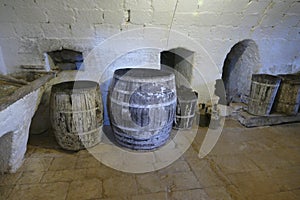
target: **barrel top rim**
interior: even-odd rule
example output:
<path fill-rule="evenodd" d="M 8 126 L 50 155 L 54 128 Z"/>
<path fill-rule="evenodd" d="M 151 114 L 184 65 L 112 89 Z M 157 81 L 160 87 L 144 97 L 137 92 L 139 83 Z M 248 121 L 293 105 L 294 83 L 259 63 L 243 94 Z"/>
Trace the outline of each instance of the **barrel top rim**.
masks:
<path fill-rule="evenodd" d="M 284 82 L 291 83 L 300 84 L 300 75 L 294 74 L 278 74 L 280 75 L 276 75 L 279 76 L 282 80 Z"/>
<path fill-rule="evenodd" d="M 281 82 L 281 78 L 279 76 L 268 74 L 252 74 L 252 79 L 251 77 L 252 82 L 254 81 L 258 81 L 258 82 L 262 83 L 273 82 L 271 83 L 276 85 L 280 83 Z M 261 77 L 267 77 L 267 79 L 260 79 L 258 78 L 263 78 Z"/>
<path fill-rule="evenodd" d="M 97 87 L 98 83 L 94 81 L 84 80 L 79 80 L 77 81 L 67 81 L 58 83 L 52 86 L 52 89 L 57 90 L 67 90 L 65 91 L 72 90 L 81 90 L 95 88 Z"/>
<path fill-rule="evenodd" d="M 167 80 L 171 80 L 171 79 L 175 78 L 175 75 L 172 73 L 157 69 L 143 68 L 121 68 L 123 69 L 119 69 L 115 70 L 114 74 L 114 78 L 116 78 L 122 80 L 129 80 L 129 81 L 134 79 L 135 81 L 142 80 L 140 81 L 147 80 L 151 80 L 160 79 L 165 80 L 167 77 Z"/>

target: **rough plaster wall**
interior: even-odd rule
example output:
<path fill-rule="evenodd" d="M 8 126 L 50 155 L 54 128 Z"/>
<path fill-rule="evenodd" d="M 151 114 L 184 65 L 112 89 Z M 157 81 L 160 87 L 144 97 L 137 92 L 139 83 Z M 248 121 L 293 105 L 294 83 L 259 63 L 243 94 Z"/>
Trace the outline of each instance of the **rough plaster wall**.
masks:
<path fill-rule="evenodd" d="M 115 34 L 138 28 L 157 27 L 169 29 L 179 32 L 186 36 L 186 40 L 193 40 L 202 47 L 202 51 L 196 53 L 194 61 L 195 69 L 204 77 L 194 77 L 192 81 L 195 88 L 201 90 L 202 86 L 197 79 L 208 76 L 209 84 L 214 85 L 213 80 L 221 76 L 224 59 L 234 44 L 245 39 L 252 39 L 258 45 L 262 66 L 258 72 L 277 73 L 286 73 L 299 71 L 300 67 L 299 61 L 300 57 L 299 33 L 300 29 L 299 25 L 300 5 L 299 1 L 293 0 L 266 0 L 262 1 L 252 0 L 174 0 L 167 1 L 157 0 L 90 0 L 86 1 L 74 0 L 0 0 L 0 45 L 8 72 L 17 71 L 20 64 L 44 64 L 43 52 L 60 49 L 61 47 L 82 51 L 86 57 L 91 49 Z M 132 38 L 131 43 L 141 43 L 153 40 L 165 41 L 169 39 L 170 34 L 154 35 L 141 32 L 140 40 L 135 37 L 123 37 L 124 41 Z M 186 42 L 179 43 L 175 46 L 170 45 L 170 41 L 161 46 L 161 51 L 173 48 L 182 47 L 194 51 Z M 218 69 L 218 72 L 208 69 L 212 67 L 210 61 L 203 58 L 205 52 L 210 56 Z M 119 48 L 108 48 L 106 54 L 112 53 L 119 55 Z M 98 65 L 99 69 L 106 66 Z M 207 75 L 212 72 L 217 75 Z M 101 55 L 104 60 L 106 55 Z"/>

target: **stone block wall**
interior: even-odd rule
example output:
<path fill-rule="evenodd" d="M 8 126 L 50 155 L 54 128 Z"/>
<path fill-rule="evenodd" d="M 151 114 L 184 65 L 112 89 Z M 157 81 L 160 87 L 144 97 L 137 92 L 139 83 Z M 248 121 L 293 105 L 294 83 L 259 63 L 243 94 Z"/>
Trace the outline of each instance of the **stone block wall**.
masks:
<path fill-rule="evenodd" d="M 258 72 L 269 73 L 288 73 L 300 71 L 300 19 L 300 2 L 296 0 L 84 0 L 0 0 L 0 73 L 9 73 L 19 70 L 19 65 L 45 65 L 44 53 L 64 48 L 81 51 L 86 59 L 94 48 L 104 43 L 116 34 L 122 35 L 122 39 L 126 41 L 131 51 L 144 47 L 156 48 L 153 53 L 174 48 L 181 47 L 195 52 L 194 66 L 209 85 L 213 85 L 215 80 L 221 77 L 224 61 L 233 46 L 240 41 L 247 39 L 253 40 L 258 47 L 261 65 Z M 94 51 L 95 62 L 101 60 L 96 66 L 86 66 L 86 70 L 94 70 L 105 71 L 106 67 L 125 54 L 125 50 L 117 45 L 106 45 L 104 51 Z M 201 90 L 203 81 L 198 81 L 202 78 L 195 73 L 191 84 L 197 89 Z M 130 66 L 140 64 L 130 59 L 122 61 Z M 146 28 L 160 28 L 164 31 L 142 31 Z M 142 29 L 126 34 L 127 30 Z M 107 60 L 106 66 L 101 62 Z M 182 38 L 175 34 L 173 32 L 180 34 Z M 158 59 L 153 63 L 159 63 Z"/>

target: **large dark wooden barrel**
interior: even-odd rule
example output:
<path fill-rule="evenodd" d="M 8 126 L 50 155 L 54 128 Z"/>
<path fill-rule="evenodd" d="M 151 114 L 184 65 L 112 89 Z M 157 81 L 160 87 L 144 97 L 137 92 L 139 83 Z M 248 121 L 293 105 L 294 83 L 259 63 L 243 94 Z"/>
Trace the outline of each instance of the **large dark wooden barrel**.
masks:
<path fill-rule="evenodd" d="M 176 117 L 174 123 L 173 128 L 178 129 L 190 129 L 192 126 L 194 120 L 196 107 L 197 107 L 198 93 L 189 88 L 182 86 L 178 88 L 177 89 L 177 100 L 176 113 Z"/>
<path fill-rule="evenodd" d="M 248 111 L 250 114 L 262 116 L 269 115 L 273 105 L 275 97 L 276 96 L 281 79 L 279 77 L 266 74 L 253 74 L 252 77 L 251 87 L 250 92 L 250 96 L 248 104 Z"/>
<path fill-rule="evenodd" d="M 295 115 L 298 113 L 300 101 L 300 75 L 292 74 L 287 74 L 283 75 L 278 75 L 282 80 L 276 97 L 274 106 L 273 110 L 276 112 L 283 113 L 289 115 Z"/>
<path fill-rule="evenodd" d="M 168 139 L 172 128 L 172 124 L 175 116 L 176 102 L 176 95 L 175 78 L 174 74 L 154 69 L 119 69 L 114 72 L 113 80 L 111 85 L 109 98 L 110 118 L 116 141 L 121 145 L 131 149 L 140 149 L 149 150 L 163 145 Z"/>
<path fill-rule="evenodd" d="M 95 145 L 100 142 L 100 128 L 103 119 L 102 112 L 103 108 L 102 107 L 100 92 L 98 83 L 90 81 L 71 81 L 57 84 L 52 86 L 50 102 L 50 115 L 52 127 L 55 136 L 58 143 L 63 149 L 70 150 L 78 150 L 94 146 Z"/>

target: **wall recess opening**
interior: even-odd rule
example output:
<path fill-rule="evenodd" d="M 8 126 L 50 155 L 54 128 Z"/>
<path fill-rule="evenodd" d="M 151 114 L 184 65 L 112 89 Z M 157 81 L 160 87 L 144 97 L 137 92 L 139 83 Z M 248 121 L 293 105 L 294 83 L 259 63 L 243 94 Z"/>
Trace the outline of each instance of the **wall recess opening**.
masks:
<path fill-rule="evenodd" d="M 54 70 L 58 70 L 62 71 L 67 70 L 84 70 L 83 61 L 83 57 L 82 52 L 72 50 L 68 49 L 61 49 L 63 50 L 59 50 L 48 52 L 46 55 L 46 65 L 48 65 L 47 69 L 48 68 Z"/>
<path fill-rule="evenodd" d="M 163 69 L 167 69 L 165 68 L 169 67 L 173 69 L 177 72 L 181 74 L 186 80 L 188 84 L 190 84 L 192 79 L 193 73 L 194 52 L 191 51 L 183 48 L 177 48 L 161 52 L 160 54 L 160 58 L 161 68 Z M 177 76 L 176 79 L 176 86 L 180 86 L 181 82 L 180 84 Z"/>

